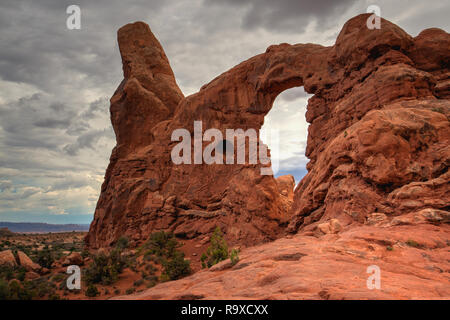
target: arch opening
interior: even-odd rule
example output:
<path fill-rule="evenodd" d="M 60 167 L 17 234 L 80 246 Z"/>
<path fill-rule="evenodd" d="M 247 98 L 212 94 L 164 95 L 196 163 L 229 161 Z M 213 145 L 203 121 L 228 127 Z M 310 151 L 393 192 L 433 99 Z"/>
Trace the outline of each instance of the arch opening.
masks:
<path fill-rule="evenodd" d="M 309 123 L 306 122 L 305 116 L 308 99 L 314 95 L 305 92 L 303 86 L 298 86 L 282 91 L 275 99 L 271 109 L 264 118 L 264 122 L 261 128 L 261 134 L 262 140 L 270 149 L 272 165 L 275 178 L 285 175 L 292 175 L 295 180 L 295 186 L 307 173 L 306 165 L 308 160 L 305 154 Z"/>

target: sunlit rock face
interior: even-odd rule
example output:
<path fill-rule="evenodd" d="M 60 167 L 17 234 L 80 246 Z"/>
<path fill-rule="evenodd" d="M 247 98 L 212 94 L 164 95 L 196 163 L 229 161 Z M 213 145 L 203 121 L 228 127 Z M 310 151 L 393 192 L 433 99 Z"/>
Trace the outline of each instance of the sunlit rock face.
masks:
<path fill-rule="evenodd" d="M 111 119 L 118 143 L 112 152 L 90 231 L 85 241 L 90 248 L 107 247 L 124 234 L 137 243 L 147 238 L 150 233 L 160 230 L 172 231 L 180 237 L 191 238 L 209 234 L 217 226 L 221 227 L 229 243 L 247 246 L 276 239 L 287 232 L 312 232 L 321 224 L 339 220 L 340 229 L 365 224 L 374 213 L 386 215 L 387 219 L 428 208 L 450 210 L 450 188 L 448 167 L 450 163 L 450 101 L 450 35 L 440 29 L 427 29 L 414 38 L 387 20 L 381 20 L 381 29 L 369 30 L 366 26 L 367 15 L 361 15 L 347 21 L 332 47 L 310 44 L 283 44 L 271 46 L 265 52 L 241 63 L 202 87 L 198 93 L 183 97 L 163 49 L 146 24 L 138 22 L 124 26 L 118 32 L 118 41 L 123 63 L 124 79 L 111 99 Z M 226 129 L 260 129 L 278 94 L 295 86 L 303 86 L 306 92 L 315 95 L 309 99 L 306 116 L 309 125 L 306 155 L 310 160 L 307 166 L 308 172 L 291 195 L 286 188 L 287 178 L 277 181 L 273 176 L 260 174 L 267 164 L 174 164 L 170 153 L 177 142 L 171 139 L 174 130 L 185 127 L 194 138 L 194 121 L 202 121 L 202 131 L 215 127 L 225 135 Z M 258 137 L 256 142 L 261 148 L 262 144 Z"/>

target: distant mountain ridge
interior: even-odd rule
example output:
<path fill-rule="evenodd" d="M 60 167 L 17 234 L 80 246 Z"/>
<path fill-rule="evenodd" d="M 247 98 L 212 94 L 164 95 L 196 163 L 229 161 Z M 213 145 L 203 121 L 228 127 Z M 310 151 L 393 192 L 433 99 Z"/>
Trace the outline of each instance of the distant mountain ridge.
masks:
<path fill-rule="evenodd" d="M 10 231 L 20 233 L 36 233 L 59 232 L 85 231 L 89 231 L 89 224 L 54 224 L 40 223 L 18 222 L 0 222 L 0 228 L 8 228 Z"/>

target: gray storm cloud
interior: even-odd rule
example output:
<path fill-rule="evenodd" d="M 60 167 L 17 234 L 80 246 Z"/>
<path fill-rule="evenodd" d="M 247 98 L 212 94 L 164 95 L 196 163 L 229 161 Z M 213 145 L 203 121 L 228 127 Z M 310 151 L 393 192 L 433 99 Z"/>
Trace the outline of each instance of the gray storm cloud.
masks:
<path fill-rule="evenodd" d="M 77 2 L 81 9 L 81 30 L 66 29 L 66 7 L 74 3 L 64 0 L 2 0 L 0 7 L 0 220 L 38 220 L 51 222 L 54 216 L 64 215 L 66 222 L 79 221 L 90 222 L 110 154 L 115 141 L 109 118 L 109 98 L 122 79 L 121 62 L 116 40 L 117 29 L 127 23 L 139 20 L 146 21 L 161 42 L 172 65 L 177 81 L 185 95 L 196 92 L 201 86 L 240 62 L 264 51 L 271 44 L 312 42 L 330 46 L 344 22 L 355 15 L 364 12 L 369 4 L 379 4 L 383 16 L 399 25 L 413 35 L 428 27 L 438 27 L 448 30 L 449 1 L 430 4 L 419 1 L 358 1 L 354 0 L 334 1 L 317 0 L 313 1 L 295 0 L 278 1 L 260 0 L 198 0 L 188 1 L 170 0 L 94 1 L 82 0 Z M 283 128 L 286 141 L 280 161 L 282 172 L 288 171 L 300 175 L 304 174 L 306 160 L 304 153 L 307 125 L 303 116 L 308 95 L 301 91 L 289 91 L 280 95 L 265 122 Z"/>

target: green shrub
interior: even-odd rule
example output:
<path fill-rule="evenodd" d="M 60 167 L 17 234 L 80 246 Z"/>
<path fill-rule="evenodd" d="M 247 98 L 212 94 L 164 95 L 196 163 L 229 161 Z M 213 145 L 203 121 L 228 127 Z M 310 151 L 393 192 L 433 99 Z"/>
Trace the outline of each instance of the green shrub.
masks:
<path fill-rule="evenodd" d="M 133 286 L 137 287 L 141 286 L 144 282 L 144 280 L 142 279 L 138 279 L 140 280 L 136 280 L 133 284 Z"/>
<path fill-rule="evenodd" d="M 93 261 L 85 271 L 84 278 L 86 283 L 90 284 L 101 283 L 107 285 L 114 283 L 118 279 L 118 275 L 122 272 L 127 263 L 126 259 L 121 255 L 121 250 L 117 249 L 112 250 L 110 254 L 101 253 L 93 257 Z"/>
<path fill-rule="evenodd" d="M 84 259 L 88 257 L 89 257 L 89 251 L 84 249 L 83 249 L 81 253 L 82 258 Z"/>
<path fill-rule="evenodd" d="M 135 292 L 135 288 L 133 287 L 132 287 L 128 289 L 127 288 L 126 293 L 127 295 L 131 294 Z"/>
<path fill-rule="evenodd" d="M 14 278 L 15 274 L 15 268 L 12 267 L 7 265 L 4 265 L 0 266 L 0 279 L 3 279 L 8 281 Z"/>
<path fill-rule="evenodd" d="M 50 295 L 48 299 L 49 300 L 60 300 L 60 296 L 57 294 L 54 293 Z"/>
<path fill-rule="evenodd" d="M 129 244 L 129 240 L 126 236 L 122 236 L 117 240 L 116 247 L 122 250 L 128 248 Z"/>
<path fill-rule="evenodd" d="M 144 279 L 151 282 L 156 282 L 158 281 L 158 277 L 155 275 L 147 275 Z"/>
<path fill-rule="evenodd" d="M 47 268 L 49 269 L 54 261 L 54 257 L 51 251 L 47 248 L 42 250 L 38 252 L 37 257 L 37 263 L 42 267 Z"/>
<path fill-rule="evenodd" d="M 1 279 L 0 280 L 0 300 L 7 300 L 9 297 L 9 288 L 8 284 L 5 280 Z"/>
<path fill-rule="evenodd" d="M 150 250 L 149 250 L 144 253 L 144 255 L 143 260 L 147 262 L 152 261 L 156 262 L 158 260 L 153 256 L 153 252 Z"/>
<path fill-rule="evenodd" d="M 209 268 L 214 265 L 222 261 L 227 259 L 229 257 L 228 250 L 228 246 L 222 234 L 221 230 L 218 226 L 211 237 L 210 244 L 206 252 L 202 254 L 201 259 L 203 269 L 207 267 Z"/>
<path fill-rule="evenodd" d="M 445 114 L 445 112 L 443 108 L 441 107 L 433 107 L 431 110 L 434 112 L 438 112 L 444 114 Z"/>
<path fill-rule="evenodd" d="M 232 266 L 236 265 L 239 261 L 239 250 L 235 249 L 232 249 L 231 253 L 230 254 L 230 258 Z"/>
<path fill-rule="evenodd" d="M 176 251 L 180 246 L 180 245 L 172 233 L 167 233 L 162 231 L 151 234 L 149 239 L 140 249 L 140 251 L 148 249 L 145 253 L 146 257 L 152 254 L 158 255 L 156 256 L 162 257 L 171 258 Z M 152 258 L 147 257 L 148 260 Z"/>
<path fill-rule="evenodd" d="M 418 248 L 420 247 L 420 244 L 414 240 L 410 239 L 406 241 L 406 244 L 411 247 Z"/>
<path fill-rule="evenodd" d="M 16 279 L 22 282 L 23 281 L 25 280 L 26 273 L 26 269 L 23 267 L 19 267 L 18 272 L 16 274 Z"/>
<path fill-rule="evenodd" d="M 167 280 L 176 280 L 188 275 L 191 273 L 190 261 L 184 259 L 184 253 L 176 251 L 169 260 L 165 260 L 163 263 L 162 279 Z"/>
<path fill-rule="evenodd" d="M 42 298 L 46 295 L 50 296 L 54 293 L 54 289 L 52 289 L 51 284 L 48 280 L 48 277 L 43 277 L 29 281 L 24 282 L 24 287 L 35 294 L 32 295 Z"/>
<path fill-rule="evenodd" d="M 91 284 L 90 284 L 85 292 L 85 295 L 88 297 L 94 297 L 98 295 L 99 293 L 99 292 L 95 285 Z"/>
<path fill-rule="evenodd" d="M 55 275 L 51 278 L 51 281 L 59 283 L 60 282 L 66 279 L 66 274 L 59 273 Z"/>
<path fill-rule="evenodd" d="M 0 300 L 30 300 L 34 297 L 34 292 L 31 290 L 29 290 L 23 286 L 22 285 L 19 281 L 15 280 L 13 280 L 8 283 L 5 281 L 0 279 Z"/>
<path fill-rule="evenodd" d="M 156 273 L 157 269 L 157 268 L 152 265 L 152 264 L 148 264 L 145 266 L 145 270 L 147 270 L 150 275 L 154 275 Z"/>

